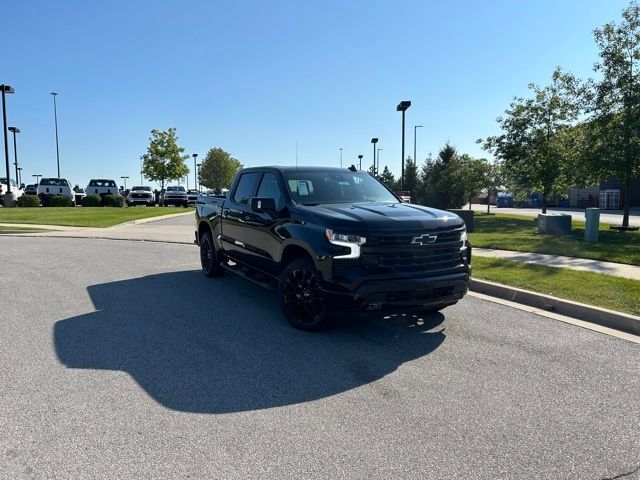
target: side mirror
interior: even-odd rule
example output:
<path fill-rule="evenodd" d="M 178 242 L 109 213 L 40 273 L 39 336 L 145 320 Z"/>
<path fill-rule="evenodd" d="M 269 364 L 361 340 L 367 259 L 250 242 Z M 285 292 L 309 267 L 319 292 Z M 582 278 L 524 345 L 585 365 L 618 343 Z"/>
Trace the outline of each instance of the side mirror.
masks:
<path fill-rule="evenodd" d="M 276 213 L 276 206 L 275 199 L 271 198 L 255 197 L 251 199 L 250 204 L 251 209 L 256 212 L 267 212 Z"/>

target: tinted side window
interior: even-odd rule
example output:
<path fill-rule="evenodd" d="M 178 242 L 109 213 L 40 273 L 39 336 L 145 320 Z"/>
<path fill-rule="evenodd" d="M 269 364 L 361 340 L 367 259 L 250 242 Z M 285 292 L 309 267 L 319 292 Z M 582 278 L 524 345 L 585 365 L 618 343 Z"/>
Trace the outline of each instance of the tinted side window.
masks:
<path fill-rule="evenodd" d="M 238 203 L 248 205 L 252 196 L 256 190 L 257 182 L 261 174 L 257 172 L 248 173 L 242 174 L 239 180 L 237 187 L 233 196 L 233 200 Z"/>
<path fill-rule="evenodd" d="M 276 208 L 279 210 L 282 206 L 283 200 L 281 191 L 277 179 L 274 174 L 270 173 L 265 173 L 262 178 L 258 192 L 256 196 L 266 198 L 273 198 L 276 204 Z"/>

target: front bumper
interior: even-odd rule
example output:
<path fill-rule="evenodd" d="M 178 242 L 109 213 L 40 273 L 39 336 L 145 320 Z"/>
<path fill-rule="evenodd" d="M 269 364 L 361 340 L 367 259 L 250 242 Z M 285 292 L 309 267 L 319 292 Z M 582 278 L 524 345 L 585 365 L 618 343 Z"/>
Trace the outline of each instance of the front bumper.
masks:
<path fill-rule="evenodd" d="M 182 197 L 165 197 L 165 204 L 176 205 L 183 205 L 188 203 L 188 202 L 187 198 Z"/>
<path fill-rule="evenodd" d="M 469 282 L 469 275 L 466 271 L 442 276 L 376 280 L 364 280 L 354 291 L 346 291 L 333 288 L 331 284 L 325 284 L 324 291 L 326 302 L 333 308 L 363 310 L 409 309 L 454 303 L 464 297 L 468 290 Z"/>

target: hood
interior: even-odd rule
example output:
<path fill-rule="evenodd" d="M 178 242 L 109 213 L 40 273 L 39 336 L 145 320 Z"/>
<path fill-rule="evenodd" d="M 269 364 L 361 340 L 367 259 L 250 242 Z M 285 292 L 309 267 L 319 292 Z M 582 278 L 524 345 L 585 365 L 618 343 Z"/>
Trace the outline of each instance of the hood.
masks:
<path fill-rule="evenodd" d="M 416 230 L 442 228 L 449 225 L 453 228 L 464 225 L 462 219 L 455 214 L 445 211 L 418 205 L 403 203 L 384 204 L 329 204 L 313 206 L 300 206 L 306 215 L 316 215 L 318 224 L 323 224 L 330 228 L 341 228 L 349 233 L 359 231 L 377 231 Z"/>

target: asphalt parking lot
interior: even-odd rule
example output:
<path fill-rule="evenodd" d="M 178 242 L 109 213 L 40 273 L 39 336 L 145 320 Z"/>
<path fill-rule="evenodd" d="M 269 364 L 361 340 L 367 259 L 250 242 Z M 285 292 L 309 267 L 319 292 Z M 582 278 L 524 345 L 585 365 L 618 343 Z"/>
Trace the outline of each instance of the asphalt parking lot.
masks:
<path fill-rule="evenodd" d="M 0 237 L 0 267 L 11 274 L 0 282 L 0 478 L 225 478 L 573 479 L 640 478 L 640 345 L 472 297 L 443 312 L 423 317 L 368 315 L 341 319 L 334 328 L 317 334 L 295 331 L 281 317 L 274 294 L 232 276 L 209 280 L 198 271 L 198 253 L 193 245 L 68 238 Z"/>

